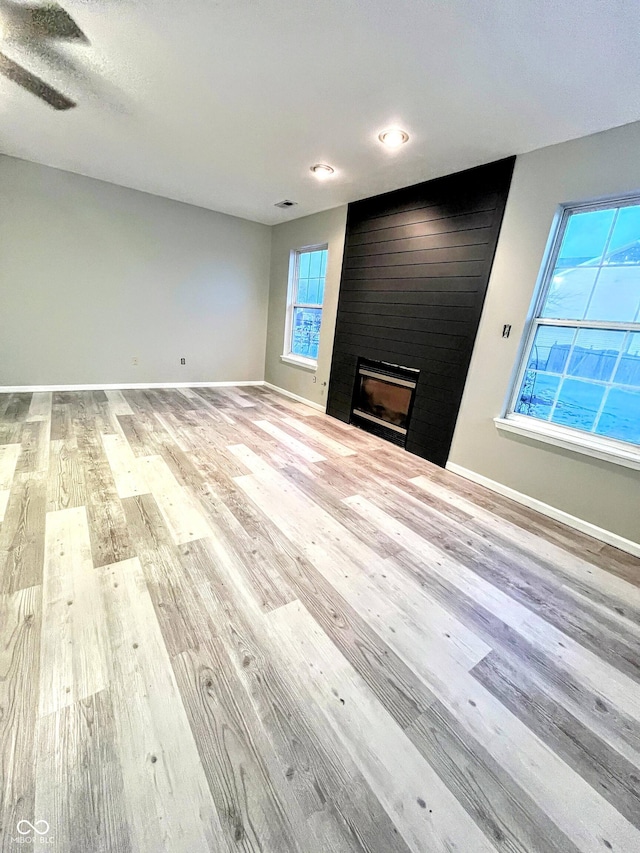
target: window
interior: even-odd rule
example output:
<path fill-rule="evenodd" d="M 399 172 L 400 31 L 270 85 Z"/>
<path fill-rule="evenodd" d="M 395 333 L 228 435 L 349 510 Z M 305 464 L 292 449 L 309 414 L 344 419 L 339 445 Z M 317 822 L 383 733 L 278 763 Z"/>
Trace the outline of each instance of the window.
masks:
<path fill-rule="evenodd" d="M 546 422 L 550 430 L 559 429 L 561 434 L 587 437 L 596 445 L 605 441 L 624 442 L 631 445 L 640 445 L 640 198 L 615 203 L 567 208 L 563 211 L 553 245 L 517 379 L 508 417 Z"/>
<path fill-rule="evenodd" d="M 296 251 L 292 255 L 286 328 L 283 360 L 315 368 L 318 355 L 328 251 L 326 245 Z"/>

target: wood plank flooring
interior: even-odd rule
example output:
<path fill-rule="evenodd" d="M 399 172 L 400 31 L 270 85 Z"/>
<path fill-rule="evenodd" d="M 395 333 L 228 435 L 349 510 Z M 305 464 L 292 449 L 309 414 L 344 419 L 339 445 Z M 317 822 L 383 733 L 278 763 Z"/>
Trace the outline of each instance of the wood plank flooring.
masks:
<path fill-rule="evenodd" d="M 0 852 L 17 851 L 22 843 L 68 853 L 440 853 L 638 853 L 640 849 L 640 562 L 353 428 L 263 388 L 203 389 L 0 394 Z"/>

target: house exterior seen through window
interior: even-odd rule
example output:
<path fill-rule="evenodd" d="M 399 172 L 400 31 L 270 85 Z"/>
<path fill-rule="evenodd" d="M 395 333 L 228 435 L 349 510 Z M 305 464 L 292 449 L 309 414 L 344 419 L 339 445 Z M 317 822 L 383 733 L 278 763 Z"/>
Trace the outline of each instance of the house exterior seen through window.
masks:
<path fill-rule="evenodd" d="M 313 363 L 317 361 L 322 317 L 328 251 L 326 247 L 297 250 L 292 257 L 292 268 L 290 280 L 288 314 L 286 328 L 285 351 L 284 355 L 305 362 Z"/>
<path fill-rule="evenodd" d="M 509 411 L 511 416 L 522 416 L 599 437 L 640 445 L 640 197 L 596 206 L 567 208 L 561 218 L 524 351 Z"/>

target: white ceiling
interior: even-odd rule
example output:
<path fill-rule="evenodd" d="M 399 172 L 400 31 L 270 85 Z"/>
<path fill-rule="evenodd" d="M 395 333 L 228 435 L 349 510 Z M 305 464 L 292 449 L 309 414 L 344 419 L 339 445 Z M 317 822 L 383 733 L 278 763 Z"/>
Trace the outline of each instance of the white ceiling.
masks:
<path fill-rule="evenodd" d="M 90 40 L 90 45 L 63 45 L 55 65 L 13 43 L 0 45 L 1 50 L 79 102 L 76 109 L 59 113 L 0 76 L 0 152 L 266 223 L 279 222 L 471 166 L 640 119 L 640 32 L 636 0 L 219 0 L 61 0 Z M 377 132 L 396 122 L 412 135 L 409 143 L 392 155 L 376 141 Z M 320 185 L 308 168 L 320 160 L 336 167 L 335 177 Z M 285 212 L 272 206 L 287 197 L 300 205 Z"/>

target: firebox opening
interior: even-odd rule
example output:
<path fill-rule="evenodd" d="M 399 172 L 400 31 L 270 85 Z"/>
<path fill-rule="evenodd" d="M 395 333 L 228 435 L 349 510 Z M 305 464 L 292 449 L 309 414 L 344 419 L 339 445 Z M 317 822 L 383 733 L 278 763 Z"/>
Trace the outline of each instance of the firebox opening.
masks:
<path fill-rule="evenodd" d="M 356 379 L 352 408 L 352 422 L 361 427 L 403 446 L 405 442 L 419 371 L 391 364 L 360 359 Z"/>

